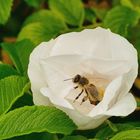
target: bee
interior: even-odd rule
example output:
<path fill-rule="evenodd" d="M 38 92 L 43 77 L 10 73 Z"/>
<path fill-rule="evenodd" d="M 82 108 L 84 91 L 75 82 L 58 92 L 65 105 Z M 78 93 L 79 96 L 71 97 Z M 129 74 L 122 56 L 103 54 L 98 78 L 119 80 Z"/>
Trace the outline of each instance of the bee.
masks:
<path fill-rule="evenodd" d="M 81 104 L 87 100 L 89 100 L 91 104 L 96 105 L 100 102 L 101 99 L 99 97 L 99 93 L 95 85 L 88 82 L 90 81 L 85 77 L 82 76 L 78 74 L 76 76 L 75 75 L 73 79 L 72 77 L 72 82 L 78 85 L 73 88 L 76 89 L 80 87 L 81 87 L 82 90 L 81 91 L 76 97 L 73 102 L 75 102 L 85 91 L 86 95 L 82 100 Z M 68 78 L 67 80 L 69 80 Z"/>

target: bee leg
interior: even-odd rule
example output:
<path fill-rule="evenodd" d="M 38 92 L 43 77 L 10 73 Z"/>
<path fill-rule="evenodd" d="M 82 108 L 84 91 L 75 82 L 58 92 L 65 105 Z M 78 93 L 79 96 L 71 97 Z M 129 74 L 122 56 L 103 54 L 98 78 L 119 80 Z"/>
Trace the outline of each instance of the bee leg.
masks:
<path fill-rule="evenodd" d="M 84 90 L 82 88 L 82 90 L 74 100 L 73 103 L 80 97 Z"/>
<path fill-rule="evenodd" d="M 79 104 L 82 105 L 82 103 L 86 101 L 88 98 L 88 96 L 86 96 L 81 100 L 83 101 Z"/>
<path fill-rule="evenodd" d="M 79 86 L 75 86 L 74 89 L 77 89 L 78 87 Z"/>
<path fill-rule="evenodd" d="M 88 97 L 88 92 L 86 88 L 85 87 L 85 91 Z"/>

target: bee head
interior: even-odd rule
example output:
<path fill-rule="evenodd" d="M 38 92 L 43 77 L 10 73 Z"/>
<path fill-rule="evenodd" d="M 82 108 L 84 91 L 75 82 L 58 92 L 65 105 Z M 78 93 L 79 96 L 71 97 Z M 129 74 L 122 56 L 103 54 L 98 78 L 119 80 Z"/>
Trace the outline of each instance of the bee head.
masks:
<path fill-rule="evenodd" d="M 78 73 L 73 79 L 73 82 L 76 83 L 80 81 L 81 77 Z"/>

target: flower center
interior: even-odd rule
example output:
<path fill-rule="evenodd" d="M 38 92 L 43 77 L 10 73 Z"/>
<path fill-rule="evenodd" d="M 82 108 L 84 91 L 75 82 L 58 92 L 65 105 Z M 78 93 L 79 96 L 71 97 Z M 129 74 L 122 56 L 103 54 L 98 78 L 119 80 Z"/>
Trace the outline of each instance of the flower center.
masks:
<path fill-rule="evenodd" d="M 73 77 L 73 78 L 65 80 L 65 81 L 70 80 L 71 80 L 71 84 L 69 83 L 71 87 L 70 89 L 69 87 L 69 93 L 64 97 L 78 112 L 86 115 L 96 106 L 102 101 L 104 96 L 105 90 L 108 85 L 110 82 L 110 80 L 106 77 L 103 75 L 98 74 L 94 74 L 94 76 L 90 74 L 84 73 L 82 74 L 78 74 Z"/>

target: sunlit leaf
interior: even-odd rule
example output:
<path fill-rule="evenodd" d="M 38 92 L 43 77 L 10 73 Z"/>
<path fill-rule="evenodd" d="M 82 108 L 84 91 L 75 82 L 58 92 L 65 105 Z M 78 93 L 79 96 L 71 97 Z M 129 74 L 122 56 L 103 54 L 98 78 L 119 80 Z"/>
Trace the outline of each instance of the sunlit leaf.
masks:
<path fill-rule="evenodd" d="M 42 21 L 42 20 L 39 22 L 35 22 L 28 24 L 27 25 L 23 27 L 18 36 L 18 39 L 19 41 L 25 39 L 29 39 L 36 45 L 37 45 L 42 42 L 45 41 L 47 41 L 55 37 L 63 32 L 64 32 L 68 29 L 67 28 L 63 21 L 57 18 L 51 18 L 54 20 L 51 20 L 47 19 Z"/>
<path fill-rule="evenodd" d="M 121 5 L 126 6 L 130 8 L 132 8 L 130 9 L 137 11 L 140 15 L 140 1 L 136 0 L 121 0 L 120 3 L 121 1 Z"/>
<path fill-rule="evenodd" d="M 140 140 L 140 130 L 129 130 L 127 131 L 123 131 L 117 134 L 112 138 L 109 140 Z"/>
<path fill-rule="evenodd" d="M 0 0 L 0 24 L 5 24 L 7 21 L 10 15 L 12 5 L 13 1 L 14 0 Z"/>
<path fill-rule="evenodd" d="M 7 77 L 1 80 L 0 81 L 0 114 L 2 114 L 8 111 L 16 100 L 24 94 L 24 93 L 28 88 L 27 79 L 22 77 L 16 76 L 9 76 L 11 77 Z"/>
<path fill-rule="evenodd" d="M 22 41 L 14 43 L 3 43 L 2 46 L 4 50 L 8 53 L 10 57 L 18 71 L 21 75 L 26 75 L 27 71 L 28 64 L 29 60 L 29 56 L 33 49 L 34 49 L 34 45 L 31 41 L 27 40 L 22 40 Z"/>
<path fill-rule="evenodd" d="M 29 107 L 25 107 L 13 110 L 0 118 L 0 139 L 6 139 L 11 138 L 15 136 L 19 136 L 32 133 L 33 132 L 45 132 L 56 133 L 69 134 L 76 128 L 75 124 L 71 121 L 67 115 L 61 111 L 53 107 L 37 106 L 31 106 Z"/>
<path fill-rule="evenodd" d="M 84 10 L 81 0 L 49 0 L 49 5 L 51 9 L 52 10 L 57 14 L 63 18 L 68 24 L 75 25 L 81 25 L 83 23 L 84 17 Z"/>
<path fill-rule="evenodd" d="M 103 140 L 108 139 L 112 137 L 119 132 L 126 130 L 129 130 L 138 128 L 138 127 L 134 125 L 137 123 L 132 124 L 134 123 L 119 123 L 114 125 L 117 127 L 118 131 L 116 131 L 116 132 L 112 130 L 109 126 L 105 126 L 97 132 L 95 137 L 101 140 Z"/>
<path fill-rule="evenodd" d="M 110 10 L 107 14 L 104 20 L 104 25 L 106 28 L 110 28 L 112 31 L 122 35 L 125 36 L 127 35 L 128 27 L 132 27 L 136 25 L 138 22 L 140 15 L 135 11 L 129 8 L 123 6 L 120 6 L 116 7 Z"/>

